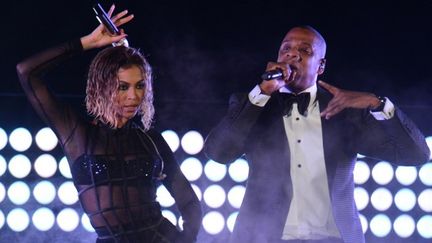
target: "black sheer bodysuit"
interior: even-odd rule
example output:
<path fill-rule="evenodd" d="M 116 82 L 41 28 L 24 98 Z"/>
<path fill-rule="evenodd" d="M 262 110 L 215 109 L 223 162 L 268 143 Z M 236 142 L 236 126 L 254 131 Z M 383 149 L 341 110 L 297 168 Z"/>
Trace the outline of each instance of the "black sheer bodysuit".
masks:
<path fill-rule="evenodd" d="M 42 119 L 50 126 L 57 136 L 69 162 L 75 186 L 79 194 L 79 200 L 98 236 L 97 242 L 194 242 L 201 223 L 201 206 L 189 183 L 182 173 L 169 147 L 160 134 L 152 129 L 145 132 L 139 124 L 131 120 L 126 123 L 123 127 L 115 129 L 101 123 L 93 123 L 75 113 L 71 106 L 63 103 L 50 92 L 42 78 L 43 74 L 52 67 L 57 65 L 63 60 L 83 51 L 80 40 L 75 40 L 47 50 L 31 57 L 17 65 L 17 69 L 21 84 L 31 104 Z M 184 220 L 183 231 L 179 232 L 176 227 L 161 215 L 160 207 L 156 199 L 156 188 L 161 180 L 175 200 L 178 208 Z M 166 175 L 162 181 L 161 174 Z"/>

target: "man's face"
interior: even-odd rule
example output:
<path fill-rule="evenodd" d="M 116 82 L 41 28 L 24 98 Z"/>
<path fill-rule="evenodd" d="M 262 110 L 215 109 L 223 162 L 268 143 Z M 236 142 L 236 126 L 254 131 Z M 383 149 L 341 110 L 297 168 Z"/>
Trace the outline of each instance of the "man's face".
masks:
<path fill-rule="evenodd" d="M 310 87 L 316 82 L 317 76 L 324 71 L 324 66 L 319 65 L 324 62 L 325 45 L 321 39 L 316 34 L 310 30 L 301 28 L 292 28 L 287 34 L 281 44 L 278 56 L 278 62 L 283 62 L 289 65 L 292 70 L 296 73 L 293 81 L 288 83 L 286 87 L 294 92 L 298 92 Z"/>
<path fill-rule="evenodd" d="M 116 98 L 116 106 L 118 110 L 117 118 L 119 126 L 121 126 L 137 114 L 144 97 L 145 91 L 145 82 L 140 68 L 136 66 L 134 66 L 127 68 L 120 68 L 118 72 L 118 80 L 119 84 L 117 93 Z"/>

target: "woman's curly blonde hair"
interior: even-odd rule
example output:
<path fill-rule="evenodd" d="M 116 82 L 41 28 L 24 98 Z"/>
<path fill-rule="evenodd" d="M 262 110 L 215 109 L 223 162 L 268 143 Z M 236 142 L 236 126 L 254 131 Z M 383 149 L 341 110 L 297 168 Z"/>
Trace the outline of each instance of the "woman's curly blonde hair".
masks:
<path fill-rule="evenodd" d="M 118 126 L 118 120 L 116 116 L 118 112 L 115 101 L 118 91 L 119 82 L 118 81 L 118 72 L 120 68 L 128 68 L 136 65 L 141 70 L 144 81 L 144 97 L 140 106 L 138 114 L 142 116 L 141 120 L 145 130 L 150 129 L 154 114 L 152 80 L 152 71 L 151 67 L 139 50 L 131 47 L 118 46 L 116 47 L 110 47 L 100 51 L 92 61 L 89 68 L 86 91 L 86 106 L 88 113 L 104 123 L 114 128 Z"/>

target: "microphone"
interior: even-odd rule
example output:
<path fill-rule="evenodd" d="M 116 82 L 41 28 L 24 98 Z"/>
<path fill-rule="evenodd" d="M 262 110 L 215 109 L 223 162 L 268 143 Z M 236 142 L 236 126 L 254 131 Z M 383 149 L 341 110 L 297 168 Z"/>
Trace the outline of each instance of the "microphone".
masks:
<path fill-rule="evenodd" d="M 99 22 L 99 23 L 103 24 L 108 31 L 113 35 L 119 35 L 121 34 L 119 30 L 115 24 L 110 19 L 105 11 L 99 3 L 98 3 L 93 6 L 93 9 L 96 15 L 96 17 Z M 113 46 L 124 46 L 128 47 L 130 45 L 129 44 L 126 38 L 124 38 L 116 43 L 112 43 Z"/>
<path fill-rule="evenodd" d="M 281 68 L 280 70 L 279 68 L 277 69 L 268 71 L 262 74 L 261 77 L 264 80 L 270 80 L 278 78 L 284 78 L 283 72 Z"/>

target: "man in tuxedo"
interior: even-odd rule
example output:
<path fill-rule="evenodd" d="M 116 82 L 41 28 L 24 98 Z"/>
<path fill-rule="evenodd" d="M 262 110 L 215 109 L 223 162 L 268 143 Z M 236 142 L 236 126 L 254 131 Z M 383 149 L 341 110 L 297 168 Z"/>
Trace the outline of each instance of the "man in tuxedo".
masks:
<path fill-rule="evenodd" d="M 354 243 L 365 242 L 353 195 L 354 190 L 353 171 L 358 153 L 400 165 L 417 165 L 428 161 L 430 152 L 423 135 L 411 120 L 387 98 L 368 93 L 343 90 L 321 81 L 317 81 L 317 77 L 324 72 L 326 45 L 324 38 L 316 30 L 309 26 L 300 26 L 291 29 L 286 35 L 280 47 L 277 62 L 268 62 L 266 72 L 271 80 L 264 80 L 248 94 L 236 94 L 231 96 L 228 113 L 210 133 L 205 142 L 205 153 L 209 158 L 222 163 L 230 163 L 244 154 L 249 162 L 250 170 L 245 194 L 231 239 L 232 243 L 282 243 L 289 242 L 332 243 L 337 242 Z"/>

